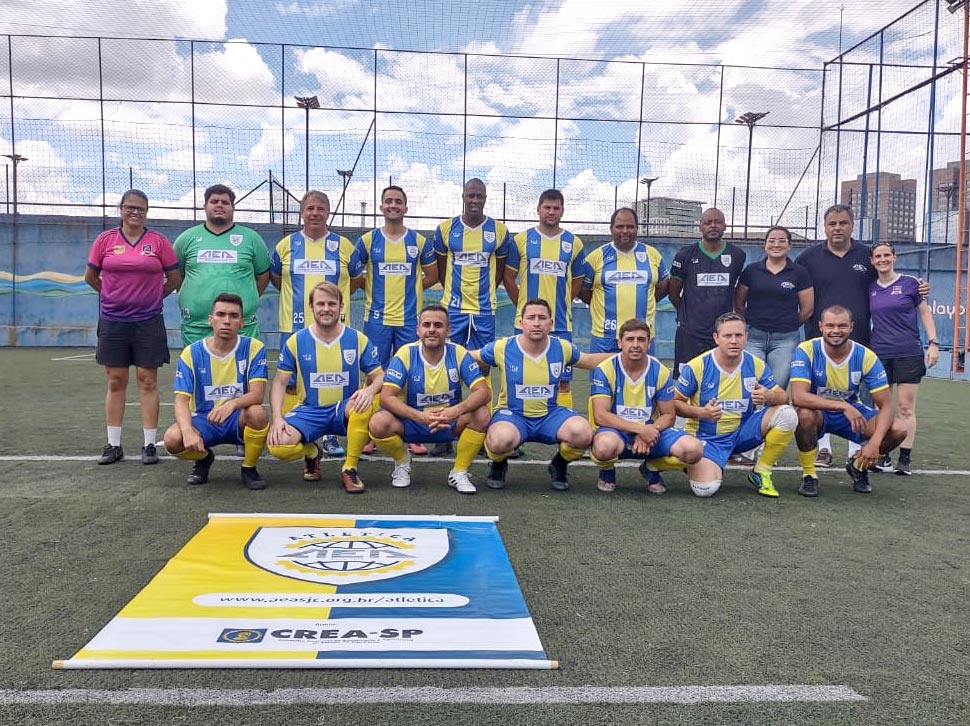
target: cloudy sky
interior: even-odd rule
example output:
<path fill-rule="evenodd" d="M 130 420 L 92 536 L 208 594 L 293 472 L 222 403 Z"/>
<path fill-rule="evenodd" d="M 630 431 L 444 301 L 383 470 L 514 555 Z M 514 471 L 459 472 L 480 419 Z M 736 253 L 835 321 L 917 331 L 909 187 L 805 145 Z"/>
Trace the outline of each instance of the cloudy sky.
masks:
<path fill-rule="evenodd" d="M 712 0 L 477 2 L 355 0 L 254 2 L 165 0 L 85 3 L 78 0 L 7 0 L 0 9 L 0 33 L 12 35 L 8 68 L 6 38 L 0 38 L 0 94 L 9 98 L 12 73 L 17 152 L 31 159 L 20 166 L 20 197 L 33 212 L 48 204 L 113 204 L 130 179 L 150 193 L 154 206 L 191 207 L 198 189 L 220 180 L 248 192 L 272 174 L 297 195 L 302 194 L 307 153 L 304 112 L 293 105 L 293 95 L 317 95 L 324 109 L 310 113 L 310 184 L 340 196 L 338 169 L 350 169 L 361 153 L 347 196 L 346 212 L 373 211 L 373 188 L 392 178 L 410 191 L 411 212 L 432 218 L 456 213 L 461 179 L 478 174 L 490 184 L 489 212 L 527 219 L 538 192 L 554 183 L 567 194 L 567 213 L 576 221 L 602 220 L 614 206 L 644 195 L 636 176 L 657 176 L 652 193 L 716 203 L 741 221 L 748 133 L 731 121 L 746 110 L 771 111 L 754 135 L 751 179 L 752 225 L 770 224 L 788 204 L 784 222 L 800 226 L 806 205 L 814 210 L 823 64 L 843 48 L 849 48 L 914 7 L 911 1 Z M 842 117 L 925 77 L 928 69 L 896 69 L 871 77 L 868 65 L 843 67 Z M 884 37 L 884 60 L 901 64 L 932 64 L 933 3 L 916 10 Z M 868 150 L 867 169 L 878 152 L 882 169 L 925 176 L 926 138 L 899 134 Z M 930 110 L 928 89 L 890 105 L 880 121 L 884 130 L 926 130 Z M 937 89 L 936 128 L 958 124 L 958 73 Z M 862 134 L 846 132 L 838 141 L 843 179 L 862 170 Z M 823 203 L 834 194 L 836 139 L 827 134 L 822 151 Z M 943 12 L 939 63 L 958 55 L 958 19 Z M 10 102 L 5 98 L 0 114 L 0 147 L 11 148 Z M 837 73 L 827 73 L 827 124 L 835 120 Z M 952 138 L 938 138 L 934 165 L 956 157 Z M 861 63 L 879 61 L 879 44 L 870 43 L 852 58 Z M 256 208 L 269 207 L 266 184 L 247 200 Z M 99 43 L 67 36 L 125 37 L 143 41 L 104 40 Z M 102 183 L 102 127 L 106 169 Z"/>

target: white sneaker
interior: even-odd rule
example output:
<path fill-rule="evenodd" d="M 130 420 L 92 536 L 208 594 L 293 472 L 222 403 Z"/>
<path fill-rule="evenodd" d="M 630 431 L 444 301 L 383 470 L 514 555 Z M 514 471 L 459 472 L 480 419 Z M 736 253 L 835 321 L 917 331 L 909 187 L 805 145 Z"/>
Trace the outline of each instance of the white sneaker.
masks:
<path fill-rule="evenodd" d="M 406 460 L 401 464 L 396 463 L 392 472 L 391 479 L 391 485 L 396 488 L 406 488 L 410 486 L 411 482 L 410 476 L 411 468 L 411 457 L 409 453 Z"/>
<path fill-rule="evenodd" d="M 458 492 L 464 494 L 474 494 L 478 491 L 476 487 L 471 481 L 467 471 L 462 471 L 452 470 L 448 476 L 448 484 Z"/>

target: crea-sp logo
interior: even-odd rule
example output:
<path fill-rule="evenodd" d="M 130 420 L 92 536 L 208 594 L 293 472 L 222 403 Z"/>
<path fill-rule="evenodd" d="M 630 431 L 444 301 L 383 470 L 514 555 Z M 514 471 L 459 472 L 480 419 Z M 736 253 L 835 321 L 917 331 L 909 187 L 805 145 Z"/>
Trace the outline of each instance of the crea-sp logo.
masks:
<path fill-rule="evenodd" d="M 268 630 L 264 628 L 248 629 L 232 629 L 228 628 L 222 630 L 216 641 L 220 643 L 245 644 L 257 643 L 262 642 Z"/>

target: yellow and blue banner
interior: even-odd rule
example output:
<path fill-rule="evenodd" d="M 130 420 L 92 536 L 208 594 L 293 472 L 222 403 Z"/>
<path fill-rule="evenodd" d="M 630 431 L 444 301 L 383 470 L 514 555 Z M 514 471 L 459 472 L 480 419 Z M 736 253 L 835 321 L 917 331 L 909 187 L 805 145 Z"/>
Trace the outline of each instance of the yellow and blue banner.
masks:
<path fill-rule="evenodd" d="M 273 514 L 210 514 L 208 522 L 130 603 L 71 659 L 53 662 L 54 668 L 557 668 L 557 663 L 546 657 L 493 517 Z"/>

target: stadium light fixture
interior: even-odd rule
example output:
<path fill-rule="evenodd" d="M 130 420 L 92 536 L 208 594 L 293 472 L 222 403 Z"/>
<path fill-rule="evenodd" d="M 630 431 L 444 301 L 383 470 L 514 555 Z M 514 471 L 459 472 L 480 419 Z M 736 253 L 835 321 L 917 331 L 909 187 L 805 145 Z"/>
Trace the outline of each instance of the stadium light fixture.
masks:
<path fill-rule="evenodd" d="M 753 132 L 754 126 L 761 120 L 767 116 L 771 112 L 746 112 L 735 120 L 736 123 L 748 126 L 749 136 L 747 163 L 745 200 L 744 223 L 744 238 L 748 239 L 748 220 L 751 166 L 752 154 Z"/>
<path fill-rule="evenodd" d="M 649 237 L 650 231 L 650 212 L 651 190 L 652 183 L 658 180 L 660 177 L 648 177 L 644 176 L 639 179 L 639 184 L 646 185 L 647 189 L 645 223 L 645 235 Z"/>
<path fill-rule="evenodd" d="M 966 4 L 966 0 L 947 0 L 947 9 L 950 13 L 954 14 Z"/>
<path fill-rule="evenodd" d="M 319 101 L 317 96 L 295 96 L 294 98 L 298 107 L 304 109 L 306 118 L 305 127 L 305 191 L 309 191 L 309 115 L 310 109 L 320 109 Z"/>

